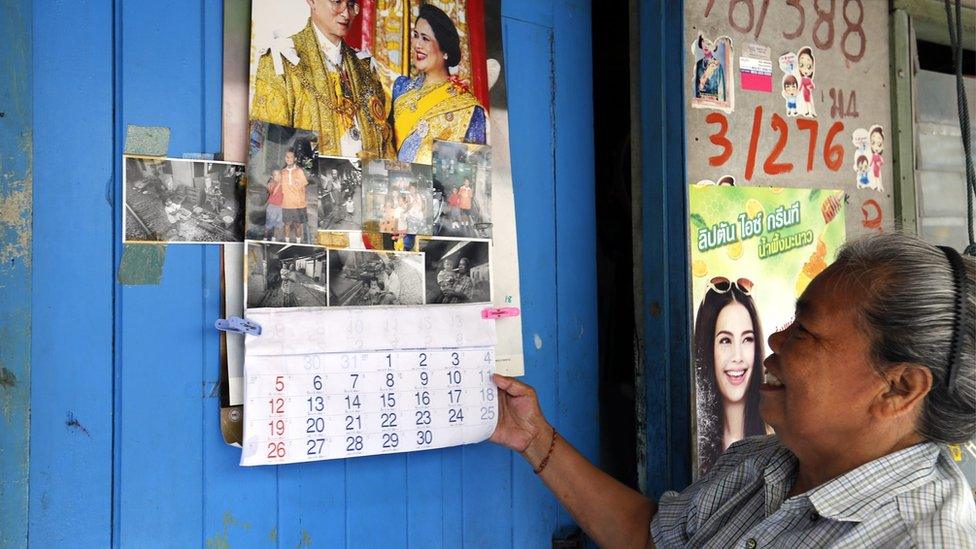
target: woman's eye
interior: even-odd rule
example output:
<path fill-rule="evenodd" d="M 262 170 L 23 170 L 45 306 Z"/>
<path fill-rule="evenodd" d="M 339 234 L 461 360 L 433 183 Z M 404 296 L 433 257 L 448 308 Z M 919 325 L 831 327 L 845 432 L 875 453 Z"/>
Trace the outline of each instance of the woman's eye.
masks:
<path fill-rule="evenodd" d="M 726 345 L 731 344 L 731 338 L 727 337 L 723 337 L 719 339 L 718 343 L 722 345 Z"/>
<path fill-rule="evenodd" d="M 743 342 L 748 343 L 753 343 L 755 340 L 754 336 L 746 336 L 743 338 Z"/>

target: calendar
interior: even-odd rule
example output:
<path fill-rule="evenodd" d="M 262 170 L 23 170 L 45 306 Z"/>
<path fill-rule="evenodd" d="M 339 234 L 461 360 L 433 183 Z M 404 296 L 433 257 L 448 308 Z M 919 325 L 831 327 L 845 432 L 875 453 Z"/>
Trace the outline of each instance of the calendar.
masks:
<path fill-rule="evenodd" d="M 257 309 L 249 312 L 247 317 L 262 326 L 262 335 L 246 335 L 244 378 L 244 438 L 241 465 L 283 464 L 432 449 L 484 441 L 492 434 L 498 418 L 497 389 L 490 379 L 495 366 L 495 321 L 481 318 L 482 305 L 469 304 L 434 307 L 377 307 L 336 310 L 311 308 Z"/>

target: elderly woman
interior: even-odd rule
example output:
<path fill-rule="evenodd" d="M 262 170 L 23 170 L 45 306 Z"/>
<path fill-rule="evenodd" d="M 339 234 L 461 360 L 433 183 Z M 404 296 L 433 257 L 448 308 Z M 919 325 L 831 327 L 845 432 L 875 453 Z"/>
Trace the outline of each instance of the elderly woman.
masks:
<path fill-rule="evenodd" d="M 418 78 L 400 77 L 393 84 L 393 124 L 398 161 L 428 164 L 432 162 L 432 146 L 435 139 L 449 141 L 485 144 L 487 135 L 487 120 L 485 109 L 458 79 L 451 77 L 449 69 L 461 63 L 461 46 L 458 31 L 447 14 L 432 4 L 422 4 L 413 30 L 411 45 L 411 54 L 414 67 L 419 73 Z"/>
<path fill-rule="evenodd" d="M 609 547 L 869 547 L 973 547 L 976 539 L 976 509 L 965 478 L 941 444 L 969 441 L 976 433 L 976 360 L 974 353 L 976 262 L 948 248 L 940 249 L 908 236 L 885 235 L 856 241 L 844 247 L 835 263 L 814 279 L 797 303 L 795 322 L 768 339 L 773 354 L 766 359 L 767 378 L 762 386 L 761 413 L 777 434 L 747 438 L 732 445 L 703 477 L 680 493 L 668 492 L 656 504 L 595 468 L 545 421 L 531 386 L 498 375 L 501 419 L 491 440 L 520 452 L 579 523 L 599 545 Z"/>

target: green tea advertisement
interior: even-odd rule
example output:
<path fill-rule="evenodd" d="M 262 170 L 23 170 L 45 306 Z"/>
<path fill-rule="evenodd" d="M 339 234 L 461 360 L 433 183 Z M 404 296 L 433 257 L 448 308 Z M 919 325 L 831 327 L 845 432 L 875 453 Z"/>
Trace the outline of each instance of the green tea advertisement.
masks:
<path fill-rule="evenodd" d="M 693 354 L 697 424 L 698 473 L 704 473 L 725 448 L 742 438 L 767 432 L 759 414 L 759 388 L 763 378 L 762 361 L 769 353 L 767 337 L 792 322 L 795 302 L 812 279 L 832 262 L 845 239 L 844 192 L 835 190 L 712 185 L 691 185 L 689 192 L 689 222 L 694 320 Z"/>

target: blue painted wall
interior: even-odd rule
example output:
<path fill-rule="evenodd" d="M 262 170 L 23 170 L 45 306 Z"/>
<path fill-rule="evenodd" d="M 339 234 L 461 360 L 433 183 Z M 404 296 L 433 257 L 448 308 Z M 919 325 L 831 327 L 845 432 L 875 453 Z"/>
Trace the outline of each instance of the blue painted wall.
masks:
<path fill-rule="evenodd" d="M 0 60 L 0 518 L 0 547 L 15 547 L 25 544 L 27 537 L 28 459 L 30 379 L 31 257 L 32 127 L 31 6 L 31 0 L 9 0 L 0 5 L 0 34 L 4 48 Z"/>
<path fill-rule="evenodd" d="M 161 286 L 119 287 L 114 278 L 121 251 L 121 152 L 126 124 L 171 126 L 170 155 L 220 150 L 222 12 L 219 3 L 198 0 L 89 2 L 57 2 L 35 1 L 33 27 L 35 193 L 30 454 L 29 533 L 31 546 L 317 546 L 547 547 L 553 532 L 571 522 L 518 456 L 488 444 L 419 453 L 290 466 L 238 468 L 239 451 L 222 443 L 218 423 L 218 343 L 210 326 L 219 313 L 219 248 L 175 245 L 168 250 Z M 589 3 L 582 0 L 505 0 L 503 17 L 522 282 L 527 381 L 537 387 L 547 414 L 565 436 L 590 457 L 597 457 L 596 285 L 594 259 L 594 184 Z M 0 516 L 4 530 L 16 520 Z"/>

